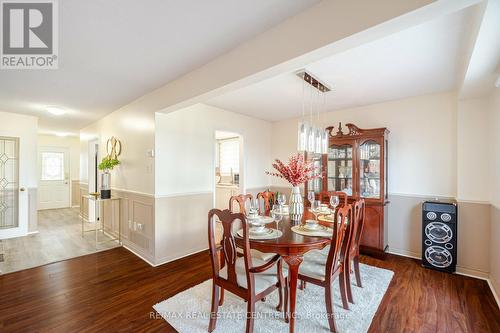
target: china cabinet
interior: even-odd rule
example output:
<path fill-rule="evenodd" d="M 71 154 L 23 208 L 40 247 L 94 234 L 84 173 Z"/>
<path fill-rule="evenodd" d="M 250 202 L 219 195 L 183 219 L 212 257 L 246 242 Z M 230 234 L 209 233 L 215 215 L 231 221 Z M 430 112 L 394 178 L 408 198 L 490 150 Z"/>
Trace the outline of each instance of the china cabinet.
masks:
<path fill-rule="evenodd" d="M 389 203 L 387 193 L 387 147 L 389 131 L 385 128 L 369 129 L 361 129 L 353 124 L 346 124 L 347 129 L 345 133 L 340 122 L 336 132 L 333 127 L 328 127 L 329 139 L 328 154 L 323 155 L 307 153 L 306 158 L 311 161 L 318 167 L 317 171 L 324 176 L 305 184 L 307 192 L 314 191 L 319 199 L 321 192 L 341 191 L 346 193 L 350 202 L 361 198 L 365 199 L 366 205 L 365 221 L 360 250 L 366 254 L 372 255 L 376 257 L 384 257 L 387 246 L 387 208 Z"/>

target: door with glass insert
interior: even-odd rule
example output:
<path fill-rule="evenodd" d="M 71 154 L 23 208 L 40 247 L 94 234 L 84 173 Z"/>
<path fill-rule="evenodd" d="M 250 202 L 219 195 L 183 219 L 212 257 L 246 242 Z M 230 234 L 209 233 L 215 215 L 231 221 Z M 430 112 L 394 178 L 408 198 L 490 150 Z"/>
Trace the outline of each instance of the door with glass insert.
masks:
<path fill-rule="evenodd" d="M 380 144 L 373 140 L 369 140 L 362 143 L 359 148 L 359 195 L 363 198 L 368 198 L 379 199 L 381 190 L 381 148 Z"/>
<path fill-rule="evenodd" d="M 333 145 L 329 147 L 328 151 L 327 174 L 327 191 L 344 191 L 348 196 L 352 196 L 353 192 L 353 146 L 349 144 L 344 144 L 342 145 Z"/>
<path fill-rule="evenodd" d="M 18 227 L 19 221 L 18 213 L 19 197 L 19 139 L 10 137 L 0 137 L 0 229 L 14 228 Z"/>

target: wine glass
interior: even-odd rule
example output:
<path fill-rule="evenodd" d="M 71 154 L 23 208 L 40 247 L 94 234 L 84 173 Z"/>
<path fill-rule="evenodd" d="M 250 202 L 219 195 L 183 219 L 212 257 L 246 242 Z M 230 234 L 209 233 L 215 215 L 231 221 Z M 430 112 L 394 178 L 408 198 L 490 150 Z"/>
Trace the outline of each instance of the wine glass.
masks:
<path fill-rule="evenodd" d="M 339 196 L 335 195 L 332 195 L 330 198 L 330 204 L 332 208 L 333 206 L 333 211 L 334 213 L 336 208 L 340 203 L 340 201 Z"/>
<path fill-rule="evenodd" d="M 309 191 L 308 194 L 308 200 L 312 206 L 312 203 L 315 199 L 315 193 L 313 191 Z"/>
<path fill-rule="evenodd" d="M 255 198 L 251 198 L 253 199 L 250 199 L 250 206 L 251 214 L 254 215 L 258 215 L 258 211 L 259 209 L 257 201 L 256 202 Z"/>
<path fill-rule="evenodd" d="M 281 213 L 281 206 L 276 204 L 274 204 L 272 209 L 271 212 L 271 216 L 274 220 L 276 223 L 276 229 L 278 229 L 278 223 L 282 220 L 283 216 Z"/>
<path fill-rule="evenodd" d="M 286 201 L 286 197 L 285 194 L 281 193 L 280 192 L 277 196 L 277 201 L 280 206 L 283 206 L 284 205 Z"/>
<path fill-rule="evenodd" d="M 320 212 L 321 202 L 318 200 L 313 200 L 311 203 L 311 211 L 315 217 L 316 222 L 317 221 L 317 217 Z"/>

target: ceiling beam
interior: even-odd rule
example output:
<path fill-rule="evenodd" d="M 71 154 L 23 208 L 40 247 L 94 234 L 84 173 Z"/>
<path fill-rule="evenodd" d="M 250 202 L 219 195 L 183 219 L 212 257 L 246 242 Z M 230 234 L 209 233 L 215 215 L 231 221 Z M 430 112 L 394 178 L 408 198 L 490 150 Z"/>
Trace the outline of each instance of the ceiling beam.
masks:
<path fill-rule="evenodd" d="M 216 96 L 274 76 L 299 69 L 313 62 L 342 51 L 422 23 L 480 2 L 482 0 L 380 0 L 376 1 L 354 0 L 326 0 L 261 34 L 199 68 L 177 79 L 125 106 L 119 110 L 140 110 L 144 112 L 170 112 L 208 99 Z"/>

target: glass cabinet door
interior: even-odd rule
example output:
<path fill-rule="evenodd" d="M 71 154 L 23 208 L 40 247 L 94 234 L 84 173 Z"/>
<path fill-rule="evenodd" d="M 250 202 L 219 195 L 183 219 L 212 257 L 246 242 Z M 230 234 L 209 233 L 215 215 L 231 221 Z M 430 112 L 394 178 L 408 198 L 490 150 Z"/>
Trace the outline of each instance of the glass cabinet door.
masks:
<path fill-rule="evenodd" d="M 352 180 L 353 174 L 353 146 L 346 144 L 339 146 L 330 146 L 328 150 L 327 183 L 327 191 L 344 191 L 347 195 L 352 196 L 352 192 L 353 184 Z"/>
<path fill-rule="evenodd" d="M 380 198 L 380 172 L 381 160 L 380 151 L 381 153 L 380 145 L 376 142 L 372 140 L 363 143 L 359 149 L 359 159 L 360 195 L 363 198 Z"/>
<path fill-rule="evenodd" d="M 308 154 L 307 159 L 308 161 L 312 161 L 315 168 L 315 175 L 319 175 L 323 172 L 322 161 L 322 155 L 313 153 L 312 154 Z M 312 191 L 318 194 L 322 191 L 322 180 L 321 178 L 317 178 L 307 182 L 308 192 Z M 306 195 L 307 197 L 307 192 Z"/>

